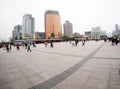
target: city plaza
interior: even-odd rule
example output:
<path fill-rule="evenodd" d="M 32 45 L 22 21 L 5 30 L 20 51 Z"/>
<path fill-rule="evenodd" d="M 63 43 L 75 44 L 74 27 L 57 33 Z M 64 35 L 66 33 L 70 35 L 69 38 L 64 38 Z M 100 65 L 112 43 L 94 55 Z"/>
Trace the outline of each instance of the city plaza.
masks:
<path fill-rule="evenodd" d="M 97 41 L 87 41 L 84 46 L 82 46 L 82 42 L 79 42 L 77 47 L 71 46 L 73 45 L 69 43 L 71 42 L 67 42 L 53 43 L 54 47 L 52 48 L 51 49 L 49 43 L 47 47 L 46 48 L 44 44 L 37 44 L 35 49 L 31 44 L 31 48 L 32 52 L 27 52 L 27 48 L 26 50 L 25 47 L 20 46 L 20 50 L 16 50 L 16 47 L 12 47 L 12 50 L 9 52 L 3 49 L 0 49 L 0 89 L 120 89 L 120 44 L 112 46 L 111 42 Z"/>

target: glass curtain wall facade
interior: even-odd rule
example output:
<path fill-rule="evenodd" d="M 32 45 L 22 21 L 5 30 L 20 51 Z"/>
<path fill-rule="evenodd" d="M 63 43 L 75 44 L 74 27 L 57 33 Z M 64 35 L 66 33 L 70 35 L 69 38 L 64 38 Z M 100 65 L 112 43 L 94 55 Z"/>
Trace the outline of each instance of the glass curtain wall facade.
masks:
<path fill-rule="evenodd" d="M 62 35 L 61 21 L 60 16 L 58 11 L 55 11 L 47 10 L 45 14 L 45 32 L 46 38 L 52 38 L 52 37 L 56 38 L 60 38 Z"/>

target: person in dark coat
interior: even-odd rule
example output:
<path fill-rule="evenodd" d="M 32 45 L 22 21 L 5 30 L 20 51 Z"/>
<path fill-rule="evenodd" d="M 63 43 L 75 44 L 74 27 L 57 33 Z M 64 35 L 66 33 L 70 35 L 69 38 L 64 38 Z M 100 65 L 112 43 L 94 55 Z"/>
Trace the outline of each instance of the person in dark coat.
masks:
<path fill-rule="evenodd" d="M 35 43 L 33 41 L 32 45 L 33 43 L 33 47 L 36 47 Z"/>
<path fill-rule="evenodd" d="M 76 47 L 78 44 L 78 40 L 75 40 Z"/>
<path fill-rule="evenodd" d="M 9 50 L 9 46 L 10 45 L 6 44 L 6 49 L 8 53 Z"/>
<path fill-rule="evenodd" d="M 27 43 L 25 43 L 25 49 L 27 49 Z"/>
<path fill-rule="evenodd" d="M 50 47 L 53 48 L 53 42 L 51 40 L 50 45 Z"/>

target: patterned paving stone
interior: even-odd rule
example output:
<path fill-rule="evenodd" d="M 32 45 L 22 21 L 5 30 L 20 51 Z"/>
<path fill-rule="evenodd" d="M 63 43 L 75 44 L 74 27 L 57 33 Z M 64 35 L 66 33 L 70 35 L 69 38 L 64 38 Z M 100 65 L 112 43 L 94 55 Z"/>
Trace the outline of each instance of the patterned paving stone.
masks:
<path fill-rule="evenodd" d="M 50 48 L 49 45 L 46 49 L 43 44 L 39 44 L 38 43 L 37 48 L 32 48 L 32 52 L 28 53 L 24 47 L 21 47 L 19 51 L 18 51 L 13 47 L 12 51 L 8 53 L 6 50 L 0 49 L 0 89 L 120 89 L 119 83 L 120 83 L 119 71 L 120 67 L 120 57 L 119 53 L 120 53 L 119 47 L 120 45 L 116 46 L 111 46 L 110 43 L 104 43 L 103 41 L 93 42 L 95 41 L 86 42 L 86 47 L 82 47 L 79 43 L 78 47 L 73 47 L 68 43 L 54 43 L 54 48 Z M 104 44 L 99 50 L 96 50 L 103 44 Z"/>

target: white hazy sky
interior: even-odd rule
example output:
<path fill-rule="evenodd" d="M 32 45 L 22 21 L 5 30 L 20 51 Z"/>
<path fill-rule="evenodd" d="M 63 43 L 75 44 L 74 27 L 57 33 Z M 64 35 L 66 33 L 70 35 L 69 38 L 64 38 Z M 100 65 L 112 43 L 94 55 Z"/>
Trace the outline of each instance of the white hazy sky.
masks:
<path fill-rule="evenodd" d="M 59 11 L 61 18 L 61 24 L 63 27 L 63 23 L 67 20 L 69 20 L 73 25 L 73 30 L 74 32 L 78 32 L 83 35 L 84 31 L 88 31 L 91 30 L 91 27 L 100 26 L 101 26 L 101 29 L 106 31 L 107 32 L 111 32 L 115 29 L 114 27 L 115 23 L 120 24 L 120 0 L 0 0 L 0 39 L 2 36 L 2 39 L 7 39 L 10 37 L 12 37 L 12 30 L 13 30 L 15 25 L 20 24 L 22 24 L 22 21 L 23 15 L 27 13 L 32 14 L 32 15 L 35 19 L 35 31 L 45 32 L 44 25 L 44 14 L 46 10 L 55 10 Z"/>

